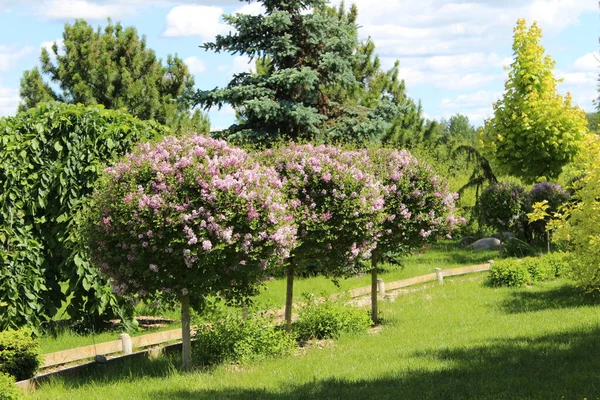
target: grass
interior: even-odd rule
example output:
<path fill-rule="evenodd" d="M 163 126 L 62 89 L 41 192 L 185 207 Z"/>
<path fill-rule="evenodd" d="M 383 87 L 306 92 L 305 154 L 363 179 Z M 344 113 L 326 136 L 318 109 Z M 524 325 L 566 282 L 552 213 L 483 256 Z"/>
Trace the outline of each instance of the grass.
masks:
<path fill-rule="evenodd" d="M 400 295 L 395 301 L 381 304 L 387 322 L 379 333 L 357 336 L 346 336 L 331 345 L 313 348 L 302 355 L 241 366 L 222 366 L 211 372 L 182 372 L 173 367 L 179 360 L 166 357 L 123 365 L 119 368 L 97 372 L 85 377 L 59 378 L 42 386 L 31 398 L 38 399 L 104 399 L 108 394 L 111 399 L 260 399 L 272 400 L 295 399 L 572 399 L 597 399 L 600 395 L 600 373 L 597 368 L 600 357 L 600 301 L 584 297 L 567 281 L 561 280 L 521 289 L 494 289 L 483 286 L 485 274 L 446 279 L 444 286 L 429 284 L 425 289 Z"/>
<path fill-rule="evenodd" d="M 452 268 L 483 263 L 492 258 L 497 257 L 498 251 L 474 251 L 458 248 L 456 241 L 443 241 L 403 259 L 403 267 L 384 264 L 385 272 L 380 274 L 381 278 L 388 282 L 431 273 L 437 268 Z M 41 338 L 42 353 L 47 353 L 100 343 L 108 341 L 117 340 L 120 331 L 107 331 L 83 335 L 67 329 L 61 331 L 55 336 L 46 335 Z M 323 277 L 314 277 L 303 279 L 296 279 L 294 286 L 294 301 L 302 301 L 302 294 L 306 292 L 317 294 L 332 294 L 370 285 L 370 275 L 339 280 L 338 287 L 330 279 Z M 267 282 L 265 290 L 255 298 L 256 307 L 265 309 L 282 307 L 284 303 L 286 283 L 284 278 Z M 134 333 L 138 335 L 165 330 L 178 328 L 181 324 L 175 323 L 161 329 Z M 179 316 L 179 309 L 174 309 L 160 315 L 177 320 Z M 138 306 L 137 315 L 148 315 L 153 312 L 149 307 Z"/>
<path fill-rule="evenodd" d="M 457 241 L 443 241 L 405 258 L 400 267 L 389 264 L 381 265 L 386 271 L 378 275 L 386 282 L 389 282 L 432 273 L 437 268 L 448 269 L 471 265 L 481 264 L 498 257 L 498 251 L 476 251 L 458 248 Z M 346 291 L 352 289 L 370 285 L 370 274 L 354 277 L 339 280 L 339 287 L 329 279 L 321 276 L 302 279 L 296 278 L 294 284 L 294 301 L 301 301 L 303 292 L 326 295 Z M 283 307 L 285 299 L 286 283 L 285 279 L 279 279 L 266 283 L 266 289 L 255 298 L 255 302 L 264 308 Z"/>

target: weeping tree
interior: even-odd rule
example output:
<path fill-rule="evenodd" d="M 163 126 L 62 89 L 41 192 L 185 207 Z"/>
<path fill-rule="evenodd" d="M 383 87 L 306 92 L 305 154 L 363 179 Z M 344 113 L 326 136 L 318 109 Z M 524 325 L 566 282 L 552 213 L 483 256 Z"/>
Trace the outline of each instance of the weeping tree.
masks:
<path fill-rule="evenodd" d="M 183 344 L 183 366 L 190 367 L 190 306 L 200 311 L 208 295 L 218 295 L 233 303 L 243 302 L 256 293 L 268 268 L 281 259 L 287 258 L 296 241 L 296 229 L 281 188 L 282 183 L 274 169 L 265 168 L 250 160 L 248 154 L 225 143 L 199 135 L 180 138 L 168 137 L 155 145 L 143 144 L 114 167 L 107 169 L 99 183 L 90 208 L 86 232 L 87 241 L 94 261 L 110 278 L 115 292 L 147 298 L 160 294 L 162 300 L 181 301 Z"/>
<path fill-rule="evenodd" d="M 462 195 L 466 190 L 475 188 L 475 197 L 476 205 L 480 193 L 485 187 L 498 182 L 496 175 L 494 174 L 491 166 L 487 158 L 480 153 L 475 147 L 467 145 L 460 145 L 453 150 L 452 157 L 455 161 L 460 157 L 464 157 L 468 168 L 471 164 L 473 166 L 473 170 L 466 184 L 461 187 L 458 191 L 458 195 Z"/>
<path fill-rule="evenodd" d="M 118 301 L 81 249 L 76 227 L 81 207 L 92 193 L 94 183 L 107 164 L 122 156 L 141 140 L 150 140 L 165 135 L 167 128 L 150 121 L 142 121 L 122 111 L 106 110 L 101 106 L 68 105 L 54 102 L 41 104 L 15 117 L 0 118 L 0 330 L 25 326 L 36 329 L 51 321 L 66 298 L 70 299 L 66 310 L 72 321 L 83 321 L 90 324 L 119 316 L 120 308 Z"/>
<path fill-rule="evenodd" d="M 377 324 L 377 270 L 379 261 L 407 254 L 426 243 L 435 241 L 439 238 L 450 234 L 456 224 L 464 222 L 463 218 L 454 217 L 454 203 L 458 195 L 450 192 L 447 184 L 427 165 L 420 162 L 406 150 L 399 151 L 387 148 L 377 148 L 370 151 L 371 167 L 375 176 L 383 185 L 384 201 L 383 212 L 385 217 L 377 227 L 376 246 L 371 254 L 371 314 L 373 322 Z"/>
<path fill-rule="evenodd" d="M 261 157 L 264 162 L 274 167 L 284 182 L 283 188 L 290 200 L 291 210 L 298 229 L 298 246 L 291 250 L 287 268 L 287 286 L 285 311 L 286 329 L 290 331 L 291 325 L 294 275 L 310 266 L 314 268 L 323 275 L 334 278 L 355 274 L 363 269 L 361 263 L 368 258 L 374 246 L 377 226 L 382 219 L 383 200 L 380 183 L 368 171 L 367 165 L 370 161 L 366 152 L 346 152 L 332 146 L 319 145 L 291 145 L 265 151 Z"/>

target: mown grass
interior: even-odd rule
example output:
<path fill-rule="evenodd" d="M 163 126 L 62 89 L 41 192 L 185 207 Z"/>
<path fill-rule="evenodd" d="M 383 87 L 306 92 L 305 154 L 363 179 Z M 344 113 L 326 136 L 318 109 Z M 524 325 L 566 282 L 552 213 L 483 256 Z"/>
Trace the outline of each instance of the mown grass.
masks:
<path fill-rule="evenodd" d="M 402 262 L 402 267 L 386 264 L 382 265 L 386 272 L 379 274 L 381 278 L 388 282 L 431 273 L 437 268 L 452 268 L 483 263 L 492 258 L 497 257 L 498 251 L 473 251 L 459 248 L 455 241 L 442 241 L 405 258 Z M 47 353 L 100 343 L 117 339 L 120 332 L 115 330 L 86 334 L 78 334 L 68 329 L 63 329 L 56 335 L 47 335 L 40 338 L 42 353 Z M 330 279 L 323 277 L 314 277 L 302 279 L 296 279 L 294 287 L 294 301 L 302 301 L 302 293 L 325 294 L 332 294 L 370 285 L 370 274 L 365 276 L 340 279 L 337 287 Z M 256 306 L 263 309 L 283 307 L 285 299 L 285 278 L 267 282 L 264 290 L 255 299 Z M 180 311 L 176 308 L 162 313 L 161 316 L 177 320 Z M 137 332 L 133 335 L 139 335 L 169 329 L 174 329 L 181 326 L 177 322 L 164 328 L 157 330 Z M 138 307 L 137 315 L 147 315 L 150 311 L 147 307 Z"/>
<path fill-rule="evenodd" d="M 597 367 L 600 356 L 600 301 L 584 297 L 566 281 L 562 280 L 522 289 L 493 289 L 483 286 L 485 274 L 446 279 L 445 285 L 428 284 L 425 289 L 400 295 L 393 303 L 382 303 L 386 323 L 379 333 L 343 337 L 333 344 L 313 348 L 302 355 L 241 366 L 222 366 L 211 372 L 181 372 L 172 366 L 178 364 L 178 359 L 165 357 L 135 363 L 77 378 L 62 378 L 46 384 L 30 397 L 37 399 L 261 399 L 273 400 L 298 399 L 595 399 L 600 396 L 600 372 Z"/>
<path fill-rule="evenodd" d="M 436 268 L 448 269 L 471 265 L 481 264 L 498 257 L 498 251 L 476 251 L 459 248 L 456 241 L 441 241 L 404 258 L 401 266 L 384 263 L 380 266 L 386 271 L 378 275 L 386 282 L 391 282 L 416 276 L 433 273 Z M 301 279 L 296 277 L 294 284 L 294 301 L 301 301 L 303 293 L 323 294 L 328 295 L 370 285 L 370 274 L 353 277 L 338 280 L 339 287 L 330 279 L 320 276 Z M 283 307 L 285 300 L 286 282 L 284 278 L 267 282 L 265 290 L 255 298 L 255 302 L 262 307 Z"/>

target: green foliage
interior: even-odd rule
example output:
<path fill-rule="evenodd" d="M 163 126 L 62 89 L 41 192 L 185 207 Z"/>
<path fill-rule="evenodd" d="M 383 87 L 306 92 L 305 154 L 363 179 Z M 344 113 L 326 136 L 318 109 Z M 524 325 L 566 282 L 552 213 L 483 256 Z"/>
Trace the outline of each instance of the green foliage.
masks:
<path fill-rule="evenodd" d="M 116 310 L 116 300 L 95 268 L 90 265 L 80 242 L 76 227 L 81 206 L 92 190 L 93 184 L 107 163 L 130 150 L 135 143 L 165 134 L 165 128 L 151 122 L 143 122 L 121 111 L 104 110 L 101 106 L 89 107 L 56 103 L 47 103 L 13 117 L 0 118 L 0 266 L 0 329 L 27 325 L 35 329 L 44 321 L 53 317 L 67 295 L 71 296 L 68 312 L 71 317 L 93 319 L 109 309 Z M 62 293 L 59 283 L 69 281 L 68 293 Z"/>
<path fill-rule="evenodd" d="M 524 241 L 517 238 L 510 238 L 503 241 L 500 250 L 501 257 L 521 257 L 534 256 L 538 254 L 538 250 L 531 245 Z"/>
<path fill-rule="evenodd" d="M 489 186 L 484 190 L 479 199 L 478 206 L 478 215 L 480 224 L 492 227 L 502 232 L 507 231 L 517 231 L 522 225 L 524 216 L 523 201 L 525 194 L 525 189 L 517 184 L 511 183 L 498 183 Z"/>
<path fill-rule="evenodd" d="M 299 341 L 306 341 L 312 339 L 335 339 L 344 333 L 358 333 L 365 332 L 371 325 L 371 321 L 368 313 L 364 310 L 349 306 L 344 306 L 341 300 L 331 300 L 327 299 L 322 301 L 318 299 L 312 294 L 305 294 L 305 304 L 298 313 L 298 318 L 292 325 L 292 329 Z"/>
<path fill-rule="evenodd" d="M 556 178 L 567 163 L 572 160 L 578 149 L 578 143 L 588 129 L 585 114 L 579 107 L 572 106 L 569 93 L 564 98 L 556 93 L 556 80 L 553 75 L 554 61 L 548 56 L 544 56 L 544 49 L 539 43 L 541 36 L 541 29 L 534 23 L 528 30 L 525 20 L 519 19 L 514 30 L 514 60 L 510 68 L 503 98 L 494 104 L 494 117 L 486 122 L 486 131 L 482 137 L 487 154 L 495 159 L 504 172 L 521 178 L 528 183 L 533 183 L 538 177 Z"/>
<path fill-rule="evenodd" d="M 245 317 L 233 312 L 212 314 L 210 318 L 202 318 L 198 323 L 192 349 L 192 357 L 195 365 L 204 366 L 213 366 L 225 362 L 245 363 L 268 358 L 285 356 L 292 354 L 295 348 L 295 342 L 292 336 L 273 324 L 273 317 L 263 313 L 253 313 Z"/>
<path fill-rule="evenodd" d="M 496 287 L 501 286 L 520 287 L 540 282 L 551 280 L 563 275 L 569 267 L 570 254 L 558 252 L 538 257 L 526 257 L 520 260 L 514 259 L 506 259 L 498 261 L 492 266 L 487 281 L 488 285 Z"/>
<path fill-rule="evenodd" d="M 488 277 L 487 284 L 493 287 L 505 286 L 514 287 L 520 287 L 532 284 L 532 278 L 529 270 L 519 263 L 519 262 L 512 259 L 507 259 L 495 262 L 491 269 Z"/>
<path fill-rule="evenodd" d="M 292 1 L 264 0 L 265 14 L 256 16 L 240 14 L 223 16 L 231 28 L 232 33 L 217 36 L 214 42 L 205 43 L 202 47 L 207 50 L 246 55 L 252 59 L 258 59 L 260 64 L 256 74 L 244 73 L 236 74 L 227 86 L 209 91 L 198 91 L 193 97 L 193 102 L 205 108 L 220 107 L 227 103 L 237 110 L 239 121 L 220 134 L 224 137 L 239 142 L 253 142 L 270 143 L 281 138 L 296 140 L 303 139 L 315 139 L 325 141 L 346 141 L 359 142 L 371 139 L 386 127 L 380 115 L 388 108 L 374 110 L 368 106 L 355 103 L 346 104 L 341 101 L 357 90 L 358 83 L 353 70 L 356 66 L 355 59 L 362 56 L 354 52 L 357 47 L 357 27 L 352 18 L 339 17 L 327 12 L 306 13 L 311 9 L 321 10 L 327 3 L 323 0 Z"/>
<path fill-rule="evenodd" d="M 41 363 L 40 349 L 38 341 L 32 337 L 32 331 L 28 329 L 22 329 L 20 330 L 8 330 L 0 332 L 0 373 L 6 373 L 15 377 L 17 381 L 28 379 L 34 376 Z"/>
<path fill-rule="evenodd" d="M 23 400 L 22 391 L 15 384 L 15 378 L 11 375 L 0 371 L 0 400 Z"/>
<path fill-rule="evenodd" d="M 569 201 L 570 197 L 569 193 L 560 186 L 560 185 L 548 182 L 541 182 L 533 185 L 532 189 L 527 195 L 525 199 L 525 212 L 530 213 L 535 212 L 535 204 L 544 202 L 543 211 L 546 215 L 539 214 L 532 218 L 528 216 L 529 222 L 528 229 L 540 237 L 543 237 L 546 233 L 546 229 L 548 218 L 558 212 L 561 206 Z"/>
<path fill-rule="evenodd" d="M 76 20 L 74 24 L 64 24 L 63 43 L 60 47 L 56 41 L 49 52 L 45 47 L 41 52 L 41 71 L 36 67 L 29 71 L 25 71 L 21 83 L 21 93 L 22 103 L 19 110 L 26 110 L 34 107 L 41 102 L 52 100 L 75 104 L 94 105 L 102 105 L 108 109 L 125 109 L 134 116 L 144 120 L 154 120 L 171 126 L 171 122 L 185 118 L 189 119 L 185 110 L 179 109 L 175 101 L 183 92 L 192 90 L 194 83 L 193 78 L 184 62 L 176 56 L 168 55 L 165 65 L 157 58 L 153 50 L 147 47 L 145 36 L 140 37 L 134 27 L 122 27 L 120 23 L 114 24 L 109 20 L 102 32 L 100 26 L 96 31 L 85 20 Z M 48 83 L 44 82 L 42 75 L 46 75 L 51 82 L 59 85 L 60 92 L 55 91 Z"/>
<path fill-rule="evenodd" d="M 600 184 L 600 136 L 590 135 L 586 139 L 586 151 L 582 156 L 580 162 L 585 174 L 578 183 L 573 202 L 564 211 L 561 219 L 551 222 L 552 228 L 556 228 L 554 236 L 555 241 L 566 243 L 568 248 L 572 252 L 573 274 L 579 285 L 589 292 L 600 291 Z"/>

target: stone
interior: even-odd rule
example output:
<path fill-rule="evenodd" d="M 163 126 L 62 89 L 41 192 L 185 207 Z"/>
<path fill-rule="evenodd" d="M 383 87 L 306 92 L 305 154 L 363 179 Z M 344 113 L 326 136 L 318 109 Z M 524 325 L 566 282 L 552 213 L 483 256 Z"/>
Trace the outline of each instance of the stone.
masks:
<path fill-rule="evenodd" d="M 502 243 L 499 239 L 495 238 L 482 238 L 469 245 L 468 248 L 476 250 L 489 250 L 496 249 L 500 248 L 500 247 Z"/>

